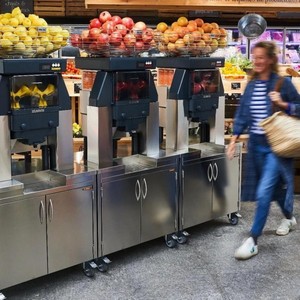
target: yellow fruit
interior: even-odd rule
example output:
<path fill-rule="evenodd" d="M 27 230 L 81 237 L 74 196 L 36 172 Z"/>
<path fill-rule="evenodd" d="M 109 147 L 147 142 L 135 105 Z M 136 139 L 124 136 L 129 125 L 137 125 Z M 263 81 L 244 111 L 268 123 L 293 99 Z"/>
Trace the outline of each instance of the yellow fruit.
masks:
<path fill-rule="evenodd" d="M 22 38 L 23 37 L 27 36 L 27 31 L 25 26 L 21 25 L 20 25 L 16 27 L 14 31 L 14 33 L 18 35 L 18 36 Z"/>
<path fill-rule="evenodd" d="M 12 10 L 11 15 L 14 17 L 22 13 L 20 7 L 16 7 Z"/>
<path fill-rule="evenodd" d="M 52 42 L 55 44 L 61 44 L 63 41 L 63 36 L 62 35 L 58 33 L 58 34 L 54 36 Z"/>
<path fill-rule="evenodd" d="M 40 38 L 40 45 L 42 46 L 46 46 L 49 42 L 49 38 L 45 36 L 44 36 Z"/>
<path fill-rule="evenodd" d="M 17 20 L 18 18 L 19 24 L 22 24 L 25 18 L 25 15 L 22 13 L 16 16 Z"/>
<path fill-rule="evenodd" d="M 4 48 L 8 48 L 14 44 L 8 39 L 1 39 L 0 42 L 0 47 Z"/>
<path fill-rule="evenodd" d="M 182 16 L 178 18 L 177 22 L 179 26 L 187 26 L 188 24 L 188 19 L 186 17 Z"/>
<path fill-rule="evenodd" d="M 39 35 L 38 34 L 37 30 L 33 27 L 31 27 L 30 29 L 29 27 L 28 34 L 29 36 L 33 38 L 35 38 Z"/>
<path fill-rule="evenodd" d="M 24 27 L 25 26 L 26 27 L 30 27 L 31 25 L 31 20 L 30 19 L 25 17 L 22 23 Z"/>
<path fill-rule="evenodd" d="M 8 24 L 9 25 L 14 26 L 15 27 L 19 25 L 19 22 L 17 18 L 10 18 Z"/>
<path fill-rule="evenodd" d="M 9 19 L 7 18 L 3 18 L 5 17 L 1 18 L 1 22 L 3 25 L 7 25 L 9 23 Z"/>
<path fill-rule="evenodd" d="M 168 27 L 168 26 L 165 22 L 161 22 L 157 24 L 156 29 L 161 32 L 164 32 Z"/>
<path fill-rule="evenodd" d="M 19 42 L 19 36 L 18 36 L 15 34 L 11 34 L 11 35 L 7 37 L 10 41 L 12 41 L 13 44 L 15 44 Z"/>
<path fill-rule="evenodd" d="M 40 39 L 37 38 L 33 40 L 32 47 L 37 48 L 41 45 Z"/>
<path fill-rule="evenodd" d="M 45 52 L 45 47 L 41 46 L 40 45 L 37 49 L 37 54 L 44 54 Z"/>
<path fill-rule="evenodd" d="M 24 51 L 26 48 L 25 44 L 22 42 L 18 42 L 18 43 L 14 45 L 14 49 L 20 51 Z"/>
<path fill-rule="evenodd" d="M 34 14 L 29 14 L 28 17 L 30 20 L 30 21 L 34 21 L 32 20 L 36 19 L 40 17 Z"/>
<path fill-rule="evenodd" d="M 31 24 L 34 26 L 43 26 L 44 23 L 42 19 L 41 18 L 38 18 L 31 20 Z"/>
<path fill-rule="evenodd" d="M 31 46 L 33 42 L 33 41 L 32 37 L 28 36 L 27 35 L 23 41 L 26 46 Z"/>
<path fill-rule="evenodd" d="M 4 27 L 3 25 L 1 29 L 2 31 L 3 32 L 13 32 L 14 31 L 14 27 L 13 27 L 9 25 L 4 25 Z"/>
<path fill-rule="evenodd" d="M 68 30 L 64 29 L 61 31 L 61 33 L 64 39 L 68 39 L 70 35 Z"/>
<path fill-rule="evenodd" d="M 52 52 L 54 48 L 54 45 L 52 43 L 48 43 L 46 47 L 45 46 L 45 51 L 48 53 Z"/>

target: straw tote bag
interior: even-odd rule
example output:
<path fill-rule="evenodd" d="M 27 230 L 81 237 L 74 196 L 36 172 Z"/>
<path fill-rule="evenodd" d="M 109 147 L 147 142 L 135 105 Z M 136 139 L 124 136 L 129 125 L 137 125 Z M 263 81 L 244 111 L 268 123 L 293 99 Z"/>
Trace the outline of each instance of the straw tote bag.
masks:
<path fill-rule="evenodd" d="M 277 111 L 271 116 L 267 118 L 260 122 L 260 125 L 264 130 L 266 134 L 268 141 L 270 144 L 273 152 L 279 156 L 292 158 L 293 157 L 300 157 L 300 119 L 296 117 L 288 115 L 281 111 Z M 283 82 L 283 78 L 280 78 L 276 84 L 275 91 L 279 91 Z"/>

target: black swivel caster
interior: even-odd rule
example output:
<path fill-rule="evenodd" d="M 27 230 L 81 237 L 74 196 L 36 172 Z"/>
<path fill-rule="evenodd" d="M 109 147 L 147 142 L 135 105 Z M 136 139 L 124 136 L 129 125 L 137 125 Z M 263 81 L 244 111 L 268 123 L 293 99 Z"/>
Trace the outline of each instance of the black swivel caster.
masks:
<path fill-rule="evenodd" d="M 177 243 L 177 239 L 178 238 L 174 239 L 174 235 L 170 234 L 169 234 L 165 236 L 165 242 L 167 246 L 167 247 L 172 248 L 176 247 Z"/>
<path fill-rule="evenodd" d="M 228 215 L 228 217 L 230 224 L 235 225 L 237 225 L 239 220 L 239 218 L 237 214 L 236 213 L 232 213 Z"/>

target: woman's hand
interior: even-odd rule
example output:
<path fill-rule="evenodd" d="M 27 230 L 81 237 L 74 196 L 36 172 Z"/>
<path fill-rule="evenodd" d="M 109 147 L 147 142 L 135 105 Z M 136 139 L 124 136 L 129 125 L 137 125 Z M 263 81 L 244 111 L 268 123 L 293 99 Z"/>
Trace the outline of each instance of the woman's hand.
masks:
<path fill-rule="evenodd" d="M 269 96 L 273 104 L 280 108 L 281 109 L 286 110 L 288 107 L 288 103 L 283 101 L 279 92 L 273 91 L 269 93 Z"/>
<path fill-rule="evenodd" d="M 227 157 L 231 160 L 235 157 L 234 156 L 236 149 L 236 143 L 234 142 L 230 142 L 227 147 L 226 152 Z"/>

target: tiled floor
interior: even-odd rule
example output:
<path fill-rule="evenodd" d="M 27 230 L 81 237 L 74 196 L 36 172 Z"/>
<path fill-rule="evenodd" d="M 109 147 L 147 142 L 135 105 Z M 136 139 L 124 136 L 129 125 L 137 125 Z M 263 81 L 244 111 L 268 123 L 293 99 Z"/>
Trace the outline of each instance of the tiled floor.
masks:
<path fill-rule="evenodd" d="M 259 241 L 259 254 L 248 261 L 236 261 L 233 256 L 235 250 L 247 235 L 251 224 L 254 210 L 254 203 L 242 203 L 239 224 L 235 226 L 230 225 L 226 216 L 188 229 L 190 236 L 187 244 L 171 249 L 165 246 L 163 238 L 158 239 L 107 256 L 112 260 L 108 272 L 104 273 L 97 272 L 94 278 L 89 278 L 84 275 L 80 265 L 1 291 L 10 299 L 21 300 L 25 299 L 36 300 L 40 299 L 51 300 L 83 299 L 94 300 L 162 300 L 166 299 L 175 300 L 247 300 L 251 299 L 260 300 L 300 300 L 300 234 L 299 225 L 287 236 L 280 237 L 275 235 L 275 230 L 282 216 L 276 204 L 272 203 L 270 215 L 263 234 Z M 300 224 L 300 197 L 297 195 L 295 203 L 295 214 Z"/>

